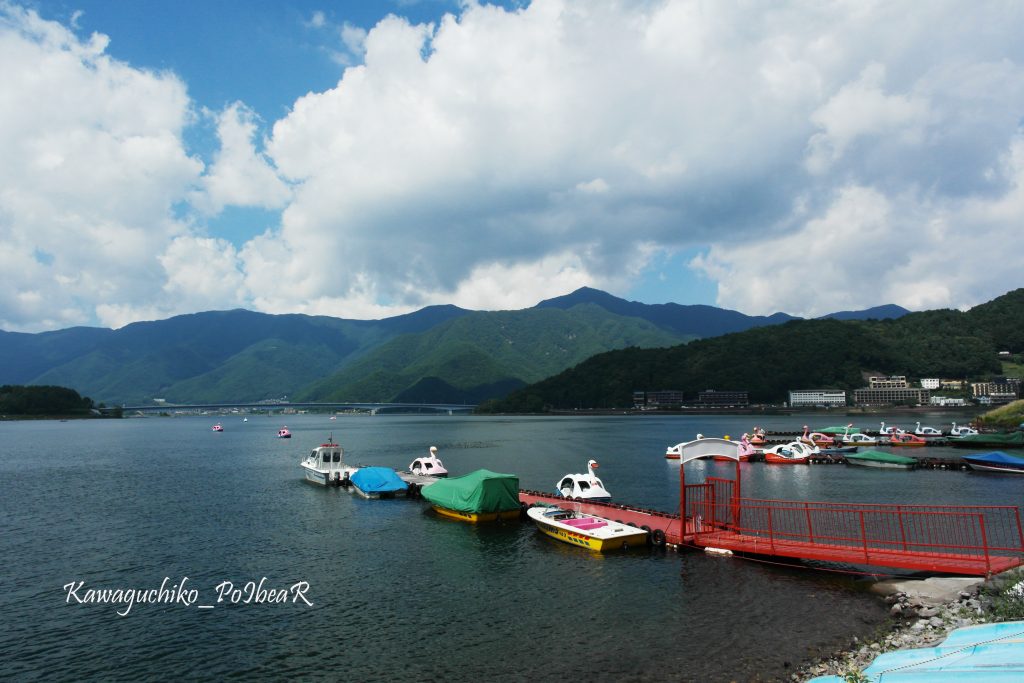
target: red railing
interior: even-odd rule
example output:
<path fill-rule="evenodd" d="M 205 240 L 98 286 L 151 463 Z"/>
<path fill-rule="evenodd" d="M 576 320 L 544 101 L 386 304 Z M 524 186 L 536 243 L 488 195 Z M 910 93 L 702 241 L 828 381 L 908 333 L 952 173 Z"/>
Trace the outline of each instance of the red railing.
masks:
<path fill-rule="evenodd" d="M 687 515 L 693 519 L 695 536 L 725 531 L 766 541 L 768 551 L 775 553 L 782 544 L 811 544 L 820 548 L 860 549 L 865 565 L 878 561 L 886 554 L 974 557 L 988 565 L 992 556 L 1018 556 L 1024 553 L 1024 534 L 1018 508 L 1006 506 L 936 506 L 803 502 L 734 498 L 730 494 L 730 480 L 715 481 L 711 477 L 706 484 L 687 486 Z"/>

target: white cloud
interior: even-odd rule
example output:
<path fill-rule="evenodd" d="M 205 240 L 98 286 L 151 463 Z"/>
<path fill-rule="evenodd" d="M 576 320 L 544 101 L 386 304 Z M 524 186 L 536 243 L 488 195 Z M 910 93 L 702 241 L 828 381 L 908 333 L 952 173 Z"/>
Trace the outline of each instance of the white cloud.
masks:
<path fill-rule="evenodd" d="M 767 242 L 713 246 L 707 255 L 694 259 L 691 266 L 719 282 L 719 303 L 728 307 L 764 313 L 780 310 L 806 317 L 870 307 L 882 303 L 896 303 L 910 309 L 967 308 L 1022 284 L 1017 260 L 1001 251 L 1001 246 L 1019 243 L 1020 225 L 1024 212 L 1024 134 L 1016 136 L 1000 162 L 999 174 L 1009 185 L 1008 191 L 995 198 L 976 197 L 966 201 L 916 194 L 889 196 L 877 189 L 854 185 L 842 188 L 820 215 L 810 218 L 795 231 Z"/>
<path fill-rule="evenodd" d="M 236 102 L 225 109 L 217 118 L 217 130 L 221 148 L 215 155 L 212 165 L 203 179 L 204 192 L 193 195 L 192 203 L 210 213 L 219 213 L 225 205 L 279 209 L 285 206 L 290 196 L 290 189 L 279 177 L 263 155 L 256 150 L 253 140 L 257 131 L 256 115 L 241 103 Z"/>
<path fill-rule="evenodd" d="M 43 21 L 35 14 L 7 4 L 0 5 L 0 151 L 0 242 L 6 259 L 21 266 L 4 270 L 7 299 L 0 304 L 0 328 L 26 331 L 95 321 L 96 305 L 125 299 L 143 301 L 160 291 L 161 283 L 151 276 L 166 242 L 186 229 L 173 218 L 172 207 L 183 198 L 202 170 L 202 163 L 186 155 L 180 136 L 191 114 L 184 84 L 173 75 L 137 70 L 106 56 L 107 37 L 95 34 L 84 42 L 56 23 Z M 40 251 L 49 256 L 41 262 L 35 258 Z"/>
<path fill-rule="evenodd" d="M 1015 270 L 986 264 L 987 245 L 1012 243 L 1024 216 L 1021 188 L 1021 113 L 1024 109 L 1024 8 L 998 1 L 973 3 L 970 12 L 951 2 L 707 3 L 670 0 L 635 3 L 539 0 L 515 11 L 471 3 L 431 24 L 415 25 L 391 15 L 367 31 L 314 15 L 309 28 L 331 29 L 348 67 L 335 87 L 301 97 L 269 130 L 240 102 L 217 115 L 221 147 L 207 168 L 184 150 L 183 129 L 195 124 L 185 86 L 176 76 L 132 68 L 107 57 L 105 35 L 80 39 L 65 28 L 10 5 L 0 5 L 0 232 L 10 284 L 0 296 L 0 328 L 32 330 L 95 319 L 121 321 L 195 306 L 378 317 L 446 301 L 473 308 L 519 308 L 584 284 L 624 292 L 658 255 L 707 248 L 692 269 L 720 282 L 718 304 L 754 313 L 787 312 L 810 315 L 892 301 L 910 307 L 971 305 L 1022 284 Z M 281 210 L 280 224 L 235 248 L 203 221 L 232 205 Z"/>
<path fill-rule="evenodd" d="M 886 95 L 882 90 L 885 74 L 885 66 L 874 62 L 865 68 L 856 82 L 844 86 L 822 106 L 811 115 L 811 121 L 824 130 L 812 136 L 809 144 L 808 167 L 812 172 L 821 172 L 842 155 L 846 148 L 860 138 L 872 135 L 876 140 L 888 138 L 889 142 L 901 142 L 908 145 L 920 145 L 929 114 L 928 102 L 917 96 Z"/>

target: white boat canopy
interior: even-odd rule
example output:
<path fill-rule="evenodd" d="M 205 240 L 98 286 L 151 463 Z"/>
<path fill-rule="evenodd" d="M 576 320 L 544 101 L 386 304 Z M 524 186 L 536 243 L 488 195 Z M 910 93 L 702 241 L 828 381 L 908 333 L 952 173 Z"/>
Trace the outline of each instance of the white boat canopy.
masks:
<path fill-rule="evenodd" d="M 680 455 L 680 465 L 697 459 L 716 456 L 724 456 L 739 462 L 741 442 L 727 439 L 705 437 L 691 441 L 680 443 L 670 449 L 674 452 L 678 451 Z"/>

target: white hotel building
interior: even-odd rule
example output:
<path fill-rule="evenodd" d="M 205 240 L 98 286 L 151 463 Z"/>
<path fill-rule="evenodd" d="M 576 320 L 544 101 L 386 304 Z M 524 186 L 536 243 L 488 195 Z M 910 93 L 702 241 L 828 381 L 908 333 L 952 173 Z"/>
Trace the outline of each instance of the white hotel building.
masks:
<path fill-rule="evenodd" d="M 846 392 L 841 390 L 791 390 L 789 393 L 789 405 L 792 407 L 800 407 L 804 406 L 815 407 L 819 406 L 832 407 L 845 407 L 847 404 Z"/>

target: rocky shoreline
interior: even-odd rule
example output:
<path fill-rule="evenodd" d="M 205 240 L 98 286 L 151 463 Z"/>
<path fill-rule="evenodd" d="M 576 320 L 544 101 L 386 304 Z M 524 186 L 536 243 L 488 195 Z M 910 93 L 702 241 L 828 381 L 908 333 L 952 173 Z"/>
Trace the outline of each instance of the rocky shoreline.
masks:
<path fill-rule="evenodd" d="M 818 676 L 833 675 L 842 676 L 849 673 L 863 671 L 880 653 L 933 646 L 940 642 L 953 630 L 967 626 L 1005 620 L 995 613 L 1000 596 L 1010 589 L 1024 599 L 1024 569 L 1017 568 L 987 580 L 976 578 L 933 578 L 921 580 L 885 581 L 874 584 L 872 591 L 884 595 L 886 603 L 891 605 L 889 628 L 875 639 L 861 640 L 855 637 L 848 648 L 804 665 L 789 677 L 793 681 L 807 681 Z"/>

